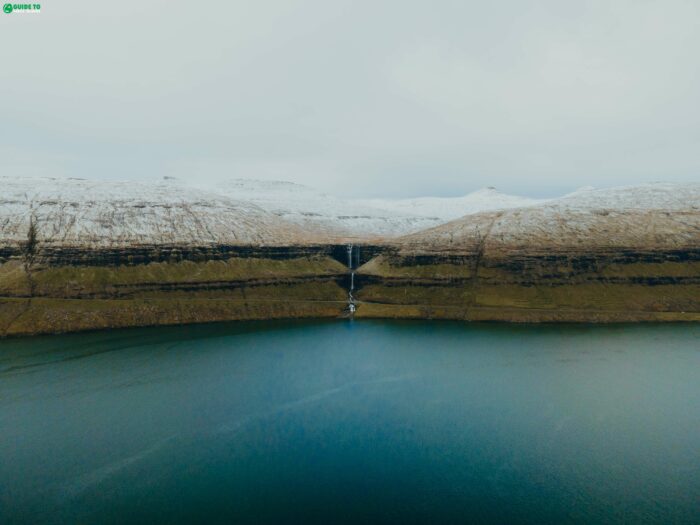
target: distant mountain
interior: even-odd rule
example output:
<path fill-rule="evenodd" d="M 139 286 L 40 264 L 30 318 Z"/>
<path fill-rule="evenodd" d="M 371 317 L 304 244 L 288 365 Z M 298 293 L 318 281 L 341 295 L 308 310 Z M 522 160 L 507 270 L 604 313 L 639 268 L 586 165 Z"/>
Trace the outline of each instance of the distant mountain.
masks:
<path fill-rule="evenodd" d="M 362 200 L 358 202 L 371 206 L 394 211 L 414 216 L 421 216 L 437 218 L 443 220 L 452 220 L 469 214 L 493 210 L 497 210 L 529 206 L 542 203 L 547 201 L 501 193 L 494 188 L 490 187 L 473 192 L 461 197 L 450 198 L 426 197 L 399 200 L 379 199 Z"/>
<path fill-rule="evenodd" d="M 246 179 L 235 179 L 216 185 L 212 190 L 227 196 L 248 201 L 288 221 L 308 229 L 320 229 L 325 235 L 352 238 L 390 238 L 426 229 L 467 214 L 488 210 L 504 209 L 535 204 L 543 201 L 503 194 L 492 188 L 485 189 L 457 198 L 439 198 L 431 197 L 399 200 L 379 199 L 362 200 L 356 199 L 346 199 L 323 193 L 303 185 L 281 181 L 266 181 Z"/>
<path fill-rule="evenodd" d="M 234 179 L 211 187 L 213 191 L 232 198 L 246 200 L 287 221 L 311 231 L 316 231 L 329 238 L 350 240 L 355 239 L 370 239 L 393 237 L 431 227 L 444 222 L 439 219 L 408 214 L 373 206 L 323 193 L 303 185 L 281 181 L 267 181 L 247 179 Z"/>

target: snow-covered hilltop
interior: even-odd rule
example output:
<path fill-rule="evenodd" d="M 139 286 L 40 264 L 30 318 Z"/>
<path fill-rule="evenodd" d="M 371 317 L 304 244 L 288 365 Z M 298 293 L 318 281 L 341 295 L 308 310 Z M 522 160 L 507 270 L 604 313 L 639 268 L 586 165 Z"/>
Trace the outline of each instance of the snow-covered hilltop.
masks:
<path fill-rule="evenodd" d="M 390 238 L 419 231 L 471 213 L 490 210 L 497 210 L 532 205 L 543 201 L 503 194 L 492 188 L 483 189 L 458 198 L 443 198 L 431 197 L 395 200 L 383 199 L 346 199 L 323 193 L 303 185 L 281 181 L 264 181 L 245 179 L 236 179 L 216 185 L 212 190 L 231 197 L 248 201 L 288 221 L 307 229 L 317 229 L 330 236 L 352 239 Z"/>
<path fill-rule="evenodd" d="M 438 225 L 445 222 L 437 217 L 427 217 L 417 214 L 408 214 L 326 194 L 304 185 L 281 181 L 265 181 L 245 179 L 236 179 L 216 185 L 212 190 L 223 195 L 251 202 L 285 220 L 306 229 L 319 231 L 329 237 L 336 238 L 359 239 L 393 237 Z"/>
<path fill-rule="evenodd" d="M 15 246 L 27 240 L 31 222 L 35 224 L 37 240 L 44 245 L 83 246 L 93 248 L 156 244 L 291 244 L 302 240 L 308 235 L 299 228 L 248 202 L 177 185 L 130 182 L 91 181 L 79 179 L 0 177 L 0 240 L 4 246 Z"/>
<path fill-rule="evenodd" d="M 473 192 L 461 197 L 450 198 L 428 197 L 395 200 L 383 199 L 371 199 L 358 202 L 371 206 L 398 212 L 413 216 L 421 216 L 437 218 L 443 221 L 456 219 L 465 215 L 480 212 L 530 206 L 547 202 L 543 200 L 505 194 L 498 191 L 494 187 L 490 187 Z"/>
<path fill-rule="evenodd" d="M 584 189 L 565 196 L 528 207 L 469 215 L 443 225 L 405 237 L 400 241 L 416 249 L 463 251 L 483 250 L 532 251 L 565 250 L 581 251 L 603 249 L 683 249 L 700 247 L 700 184 L 646 184 L 642 185 L 604 189 Z"/>
<path fill-rule="evenodd" d="M 15 246 L 26 241 L 31 221 L 36 225 L 37 239 L 46 246 L 54 245 L 99 247 L 158 244 L 238 244 L 283 245 L 287 244 L 391 241 L 407 234 L 405 242 L 434 245 L 441 250 L 447 242 L 452 249 L 469 237 L 475 242 L 489 233 L 489 243 L 498 242 L 511 246 L 540 246 L 639 245 L 656 242 L 667 245 L 696 242 L 700 189 L 698 184 L 654 184 L 598 190 L 585 188 L 557 199 L 539 200 L 503 194 L 490 187 L 458 198 L 437 198 L 352 200 L 322 193 L 305 186 L 289 182 L 234 179 L 205 190 L 170 180 L 153 183 L 92 181 L 81 179 L 0 177 L 0 243 Z"/>

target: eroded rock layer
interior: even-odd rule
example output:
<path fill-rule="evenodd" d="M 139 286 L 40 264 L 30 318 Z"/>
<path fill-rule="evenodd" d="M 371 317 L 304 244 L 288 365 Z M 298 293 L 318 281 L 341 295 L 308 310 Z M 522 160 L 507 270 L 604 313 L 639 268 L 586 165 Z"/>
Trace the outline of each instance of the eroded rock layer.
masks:
<path fill-rule="evenodd" d="M 0 265 L 0 325 L 3 335 L 59 332 L 98 328 L 219 321 L 223 320 L 310 317 L 338 317 L 346 307 L 346 267 L 331 257 L 332 250 L 328 247 L 296 247 L 285 251 L 279 248 L 273 253 L 257 253 L 244 250 L 238 253 L 199 260 L 149 260 L 137 263 L 101 264 L 87 263 L 82 258 L 79 264 L 58 264 L 37 254 L 33 259 L 14 258 Z M 94 254 L 90 255 L 100 263 L 110 260 L 109 256 Z"/>

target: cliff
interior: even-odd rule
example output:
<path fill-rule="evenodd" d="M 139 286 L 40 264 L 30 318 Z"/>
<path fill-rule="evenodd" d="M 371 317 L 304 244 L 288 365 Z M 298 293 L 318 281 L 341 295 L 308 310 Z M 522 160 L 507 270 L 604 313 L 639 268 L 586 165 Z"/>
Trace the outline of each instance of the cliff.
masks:
<path fill-rule="evenodd" d="M 345 267 L 334 258 L 334 247 L 329 244 L 318 245 L 323 238 L 317 231 L 304 230 L 248 202 L 190 188 L 132 183 L 99 182 L 74 179 L 3 179 L 0 200 L 0 335 L 47 333 L 109 327 L 285 317 L 339 316 L 346 307 Z"/>
<path fill-rule="evenodd" d="M 38 334 L 100 328 L 249 319 L 347 316 L 351 281 L 357 317 L 398 317 L 520 321 L 700 321 L 700 185 L 652 185 L 606 190 L 586 190 L 545 202 L 470 214 L 456 220 L 398 238 L 353 235 L 353 278 L 348 267 L 347 237 L 340 231 L 349 224 L 345 218 L 335 231 L 332 216 L 304 225 L 245 200 L 176 185 L 95 182 L 73 179 L 5 180 L 0 198 L 0 335 Z"/>
<path fill-rule="evenodd" d="M 432 317 L 478 320 L 535 321 L 592 321 L 700 320 L 700 185 L 646 185 L 608 190 L 587 190 L 535 206 L 473 215 L 399 239 L 394 247 L 358 270 L 359 300 L 363 303 L 357 314 L 363 316 Z"/>

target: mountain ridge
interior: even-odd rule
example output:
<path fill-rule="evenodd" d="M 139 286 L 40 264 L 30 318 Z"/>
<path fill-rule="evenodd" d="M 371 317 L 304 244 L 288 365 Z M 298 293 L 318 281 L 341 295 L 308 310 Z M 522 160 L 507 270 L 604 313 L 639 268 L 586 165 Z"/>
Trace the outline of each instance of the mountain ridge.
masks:
<path fill-rule="evenodd" d="M 0 337 L 106 328 L 251 319 L 377 317 L 525 322 L 595 322 L 700 321 L 700 184 L 657 184 L 594 190 L 586 188 L 558 198 L 539 202 L 511 200 L 504 204 L 500 193 L 488 188 L 466 196 L 482 210 L 451 220 L 424 217 L 355 203 L 291 184 L 237 182 L 224 191 L 201 190 L 169 179 L 161 183 L 105 182 L 76 179 L 38 178 L 18 180 L 6 177 L 0 181 Z M 447 208 L 444 200 L 428 202 Z"/>

